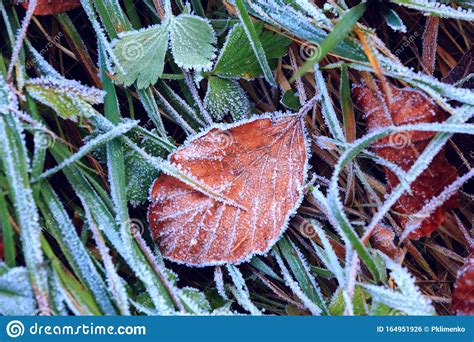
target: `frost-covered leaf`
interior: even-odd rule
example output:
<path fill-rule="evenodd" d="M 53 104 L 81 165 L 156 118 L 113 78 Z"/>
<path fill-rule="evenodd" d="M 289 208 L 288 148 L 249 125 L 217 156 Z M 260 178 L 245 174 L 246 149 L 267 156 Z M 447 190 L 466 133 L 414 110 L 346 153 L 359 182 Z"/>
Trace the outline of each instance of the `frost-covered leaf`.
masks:
<path fill-rule="evenodd" d="M 155 25 L 144 29 L 120 33 L 118 39 L 114 41 L 114 52 L 120 62 L 120 68 L 116 68 L 117 75 L 116 79 L 119 83 L 129 86 L 137 80 L 137 87 L 141 89 L 154 84 L 163 73 L 164 61 L 169 41 L 174 59 L 177 65 L 186 69 L 207 70 L 211 68 L 214 55 L 214 44 L 216 39 L 211 25 L 206 19 L 193 15 L 183 14 L 177 17 L 166 18 L 161 25 Z"/>
<path fill-rule="evenodd" d="M 441 207 L 447 202 L 445 201 L 450 201 L 453 197 L 457 195 L 459 190 L 467 181 L 474 176 L 474 169 L 471 169 L 469 172 L 456 179 L 456 180 L 445 188 L 437 195 L 431 198 L 417 213 L 413 214 L 409 221 L 406 223 L 405 228 L 401 237 L 401 241 L 408 236 L 413 232 L 417 231 L 423 222 L 424 218 L 433 215 Z"/>
<path fill-rule="evenodd" d="M 128 199 L 133 206 L 136 206 L 143 203 L 147 200 L 149 191 L 154 179 L 158 176 L 159 171 L 133 149 L 126 147 L 125 152 L 126 191 Z M 140 146 L 152 155 L 156 156 L 156 155 L 165 157 L 167 152 L 165 152 L 163 148 L 155 142 L 149 138 L 145 137 L 139 142 Z"/>
<path fill-rule="evenodd" d="M 37 4 L 33 13 L 35 15 L 48 15 L 55 14 L 67 11 L 75 8 L 80 7 L 80 0 L 37 0 Z M 24 8 L 28 8 L 30 1 L 26 1 L 22 4 Z"/>
<path fill-rule="evenodd" d="M 237 81 L 225 79 L 211 75 L 208 82 L 208 87 L 205 99 L 205 104 L 211 115 L 218 120 L 222 120 L 225 115 L 230 114 L 234 120 L 238 120 L 244 117 L 249 112 L 250 108 L 249 100 L 241 86 L 237 82 Z"/>
<path fill-rule="evenodd" d="M 121 33 L 118 39 L 114 41 L 114 51 L 124 72 L 116 69 L 116 81 L 129 87 L 137 80 L 137 87 L 141 89 L 154 84 L 163 73 L 165 55 L 168 47 L 169 35 L 169 24 L 165 24 L 152 26 L 148 28 L 140 30 Z"/>
<path fill-rule="evenodd" d="M 92 104 L 98 104 L 103 102 L 104 91 L 94 88 L 85 86 L 76 81 L 49 77 L 39 77 L 41 78 L 30 79 L 26 84 L 26 88 L 31 96 L 38 101 L 51 108 L 61 117 L 65 119 L 69 119 L 75 121 L 78 117 L 85 116 L 94 111 Z"/>
<path fill-rule="evenodd" d="M 393 261 L 389 258 L 381 254 L 385 261 L 387 267 L 391 272 L 391 276 L 397 285 L 398 290 L 394 290 L 387 287 L 373 285 L 371 284 L 364 284 L 360 285 L 372 296 L 373 301 L 380 302 L 393 308 L 401 311 L 408 315 L 433 315 L 435 312 L 430 300 L 423 295 L 415 284 L 415 280 L 407 270 Z"/>
<path fill-rule="evenodd" d="M 472 252 L 466 259 L 466 261 L 464 265 L 458 273 L 452 297 L 452 310 L 456 312 L 459 315 L 474 315 L 474 255 Z"/>
<path fill-rule="evenodd" d="M 369 131 L 392 125 L 399 125 L 443 121 L 446 116 L 442 109 L 420 92 L 413 89 L 403 89 L 390 85 L 393 99 L 391 108 L 385 99 L 385 95 L 379 90 L 370 90 L 367 86 L 359 85 L 353 89 L 355 100 L 365 113 Z M 429 166 L 411 185 L 412 193 L 404 194 L 394 206 L 397 220 L 404 226 L 410 220 L 410 216 L 418 213 L 431 198 L 439 194 L 445 187 L 457 178 L 457 169 L 449 164 L 442 150 L 434 159 Z M 377 154 L 407 171 L 412 167 L 435 134 L 434 132 L 409 131 L 393 134 L 378 141 L 372 145 Z M 411 233 L 409 237 L 414 239 L 431 234 L 444 220 L 446 210 L 456 206 L 454 198 L 436 209 L 434 213 L 423 220 L 418 230 Z M 395 188 L 400 182 L 398 178 L 392 171 L 385 167 L 388 190 Z"/>
<path fill-rule="evenodd" d="M 6 269 L 6 272 L 0 275 L 0 315 L 10 316 L 23 315 L 36 315 L 36 302 L 34 298 L 27 270 L 23 266 L 10 269 Z M 4 263 L 0 262 L 0 268 L 6 267 Z"/>
<path fill-rule="evenodd" d="M 185 69 L 208 70 L 212 67 L 212 60 L 214 56 L 214 44 L 216 39 L 213 28 L 207 20 L 197 16 L 187 14 L 183 14 L 173 19 L 170 31 L 171 43 L 171 50 L 175 61 L 177 65 Z"/>
<path fill-rule="evenodd" d="M 235 78 L 245 78 L 250 79 L 262 76 L 263 72 L 253 51 L 248 38 L 242 25 L 240 24 L 234 26 L 227 36 L 226 41 L 221 51 L 215 67 L 213 73 L 217 74 L 224 77 Z M 270 31 L 264 30 L 262 25 L 255 25 L 255 27 L 267 59 L 271 68 L 276 66 L 277 59 L 285 55 L 290 41 L 286 38 Z"/>
<path fill-rule="evenodd" d="M 168 175 L 160 175 L 155 182 L 151 195 L 152 202 L 149 212 L 149 221 L 153 234 L 164 256 L 171 260 L 197 266 L 237 263 L 249 260 L 252 255 L 266 253 L 287 227 L 288 220 L 298 206 L 302 198 L 302 187 L 306 174 L 307 152 L 304 127 L 300 115 L 279 115 L 258 117 L 228 125 L 221 124 L 212 127 L 191 139 L 169 157 L 169 161 L 186 175 L 191 175 L 211 189 L 229 199 L 226 203 L 205 195 L 200 191 Z"/>

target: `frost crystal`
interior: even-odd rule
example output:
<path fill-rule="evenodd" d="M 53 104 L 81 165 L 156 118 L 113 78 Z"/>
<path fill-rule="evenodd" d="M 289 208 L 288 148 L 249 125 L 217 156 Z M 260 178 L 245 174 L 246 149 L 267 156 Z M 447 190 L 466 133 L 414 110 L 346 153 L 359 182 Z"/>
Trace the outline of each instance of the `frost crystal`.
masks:
<path fill-rule="evenodd" d="M 244 91 L 236 81 L 224 79 L 217 77 L 210 77 L 208 85 L 208 89 L 205 98 L 205 105 L 213 116 L 215 118 L 220 121 L 227 114 L 231 114 L 234 120 L 238 120 L 244 117 L 250 110 L 250 103 Z"/>
<path fill-rule="evenodd" d="M 56 227 L 59 231 L 58 240 L 62 242 L 68 249 L 71 253 L 71 257 L 70 262 L 77 268 L 79 275 L 89 287 L 91 291 L 94 295 L 97 302 L 105 314 L 114 314 L 115 312 L 109 299 L 103 282 L 85 247 L 76 232 L 73 224 L 56 194 L 48 187 L 43 190 L 49 199 L 47 203 Z"/>
<path fill-rule="evenodd" d="M 292 277 L 289 271 L 286 267 L 281 257 L 278 253 L 274 253 L 275 258 L 281 270 L 281 272 L 286 283 L 293 292 L 303 303 L 307 309 L 309 309 L 312 314 L 318 316 L 322 313 L 321 309 L 314 303 L 313 303 L 303 291 L 299 285 Z"/>
<path fill-rule="evenodd" d="M 23 267 L 17 267 L 8 270 L 4 273 L 0 275 L 0 314 L 6 316 L 16 316 L 25 315 L 32 316 L 36 314 L 36 303 L 33 295 L 33 291 L 31 287 L 27 270 Z M 0 262 L 0 268 L 6 267 L 4 263 Z"/>
<path fill-rule="evenodd" d="M 443 1 L 421 0 L 390 0 L 393 2 L 402 6 L 426 12 L 426 15 L 434 14 L 443 18 L 451 18 L 470 21 L 474 21 L 474 12 L 470 9 L 459 6 L 456 8 L 443 3 Z"/>
<path fill-rule="evenodd" d="M 261 315 L 260 311 L 251 301 L 249 292 L 242 275 L 238 268 L 232 265 L 227 265 L 227 269 L 235 285 L 236 286 L 230 288 L 239 303 L 243 308 L 247 310 L 253 315 Z"/>
<path fill-rule="evenodd" d="M 377 286 L 369 284 L 361 284 L 369 293 L 373 298 L 373 300 L 383 303 L 391 307 L 399 310 L 409 315 L 433 315 L 435 312 L 430 300 L 423 296 L 415 284 L 415 280 L 406 269 L 397 264 L 386 256 L 380 253 L 386 263 L 387 268 L 391 270 L 391 275 L 394 279 L 398 287 L 399 291 L 395 291 L 386 287 Z"/>

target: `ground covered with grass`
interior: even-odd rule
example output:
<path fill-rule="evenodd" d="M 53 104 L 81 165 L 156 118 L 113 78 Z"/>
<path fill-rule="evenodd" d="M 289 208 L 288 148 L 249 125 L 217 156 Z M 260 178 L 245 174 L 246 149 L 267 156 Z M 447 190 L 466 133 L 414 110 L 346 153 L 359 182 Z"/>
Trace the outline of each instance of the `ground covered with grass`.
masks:
<path fill-rule="evenodd" d="M 0 5 L 0 303 L 0 315 L 211 315 L 437 315 L 474 314 L 472 201 L 473 145 L 474 4 L 470 1 L 393 0 L 389 1 L 235 0 L 141 0 L 13 1 L 1 0 Z"/>

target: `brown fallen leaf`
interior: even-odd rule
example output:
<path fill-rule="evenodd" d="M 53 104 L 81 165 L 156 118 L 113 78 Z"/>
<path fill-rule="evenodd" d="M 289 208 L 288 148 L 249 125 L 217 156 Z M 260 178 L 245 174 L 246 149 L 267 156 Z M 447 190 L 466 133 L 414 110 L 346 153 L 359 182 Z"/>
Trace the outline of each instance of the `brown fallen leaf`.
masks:
<path fill-rule="evenodd" d="M 378 224 L 375 229 L 372 235 L 373 246 L 398 263 L 402 261 L 404 256 L 403 250 L 395 245 L 394 242 L 395 234 L 391 228 L 387 226 L 382 224 Z"/>
<path fill-rule="evenodd" d="M 452 310 L 459 315 L 474 315 L 474 253 L 471 253 L 466 260 L 465 264 L 459 272 L 457 279 L 455 283 L 452 298 Z"/>
<path fill-rule="evenodd" d="M 59 13 L 67 11 L 75 8 L 80 7 L 80 0 L 37 0 L 37 4 L 35 10 L 33 14 L 36 15 L 50 15 Z M 25 1 L 22 5 L 27 9 L 30 1 Z"/>
<path fill-rule="evenodd" d="M 379 89 L 370 89 L 364 85 L 356 85 L 353 90 L 355 101 L 365 114 L 369 131 L 392 125 L 398 126 L 408 124 L 441 122 L 446 118 L 445 113 L 429 99 L 421 93 L 413 89 L 401 89 L 391 85 L 391 91 L 393 95 L 391 112 L 386 104 L 384 96 Z M 453 182 L 458 176 L 457 170 L 445 159 L 444 147 L 427 168 L 411 185 L 412 194 L 406 193 L 400 197 L 393 207 L 394 213 L 399 223 L 403 226 L 410 220 L 410 216 L 416 214 L 432 198 L 440 193 L 445 187 Z M 407 131 L 405 132 L 392 134 L 375 142 L 372 147 L 377 154 L 385 159 L 394 163 L 406 171 L 410 169 L 436 132 Z M 409 238 L 416 239 L 430 234 L 445 220 L 445 211 L 456 206 L 455 196 L 436 209 L 431 216 L 424 219 L 418 229 L 409 234 Z M 387 180 L 387 186 L 389 192 L 399 184 L 399 179 L 390 169 L 384 168 Z"/>
<path fill-rule="evenodd" d="M 289 219 L 295 212 L 302 200 L 308 160 L 304 124 L 301 115 L 285 115 L 272 117 L 260 117 L 231 125 L 218 125 L 193 138 L 169 157 L 169 161 L 180 169 L 240 206 L 232 206 L 212 199 L 175 178 L 167 175 L 160 175 L 153 184 L 148 218 L 153 235 L 165 257 L 177 262 L 198 266 L 238 263 L 248 260 L 252 255 L 266 253 L 286 229 Z"/>

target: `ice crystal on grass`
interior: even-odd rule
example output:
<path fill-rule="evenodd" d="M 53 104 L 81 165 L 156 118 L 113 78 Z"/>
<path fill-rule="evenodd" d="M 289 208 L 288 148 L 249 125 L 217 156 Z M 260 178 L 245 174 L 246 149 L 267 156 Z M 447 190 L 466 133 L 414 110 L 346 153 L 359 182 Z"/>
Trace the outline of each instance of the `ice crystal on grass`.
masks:
<path fill-rule="evenodd" d="M 321 313 L 326 315 L 328 312 L 325 301 L 318 286 L 314 277 L 310 272 L 310 268 L 303 254 L 297 246 L 286 236 L 279 241 L 278 245 L 282 256 L 287 262 L 298 283 L 305 295 L 321 309 Z"/>
<path fill-rule="evenodd" d="M 393 29 L 395 31 L 399 31 L 403 33 L 407 33 L 407 28 L 401 19 L 395 11 L 390 8 L 386 7 L 382 9 L 382 13 L 389 27 Z"/>
<path fill-rule="evenodd" d="M 361 284 L 373 298 L 373 301 L 380 302 L 393 308 L 401 311 L 409 315 L 433 315 L 435 312 L 430 300 L 423 296 L 415 283 L 415 280 L 409 272 L 404 268 L 396 263 L 385 255 L 381 254 L 386 264 L 387 268 L 391 270 L 391 274 L 398 288 L 398 292 L 387 287 L 379 286 L 368 284 Z"/>
<path fill-rule="evenodd" d="M 236 287 L 230 287 L 231 291 L 234 295 L 241 306 L 248 311 L 253 315 L 262 315 L 261 311 L 254 305 L 250 299 L 250 293 L 241 273 L 237 267 L 232 265 L 227 265 L 226 267 L 233 282 Z"/>
<path fill-rule="evenodd" d="M 426 13 L 426 15 L 435 15 L 439 16 L 443 18 L 450 18 L 463 20 L 474 21 L 474 11 L 469 8 L 463 8 L 462 6 L 458 6 L 455 8 L 447 4 L 442 1 L 426 0 L 392 0 L 390 1 L 399 5 L 418 10 Z"/>
<path fill-rule="evenodd" d="M 295 3 L 308 14 L 319 23 L 323 24 L 329 27 L 333 26 L 332 25 L 332 22 L 327 18 L 323 11 L 319 8 L 313 3 L 308 0 L 296 0 Z"/>
<path fill-rule="evenodd" d="M 125 287 L 125 283 L 122 278 L 118 275 L 108 249 L 102 235 L 91 216 L 87 207 L 84 208 L 89 227 L 93 234 L 96 244 L 98 250 L 104 265 L 109 290 L 115 300 L 115 303 L 119 309 L 122 315 L 130 315 L 128 296 Z"/>
<path fill-rule="evenodd" d="M 26 45 L 33 55 L 34 59 L 34 63 L 43 74 L 57 79 L 61 79 L 63 77 L 44 59 L 43 54 L 42 56 L 40 52 L 38 52 L 28 41 Z"/>
<path fill-rule="evenodd" d="M 119 60 L 117 56 L 116 56 L 103 28 L 97 19 L 96 13 L 93 5 L 91 0 L 81 0 L 81 4 L 91 23 L 97 37 L 98 43 L 103 45 L 107 53 L 105 60 L 108 70 L 115 70 L 112 67 L 112 62 L 120 72 L 124 72 Z"/>
<path fill-rule="evenodd" d="M 297 35 L 308 40 L 314 41 L 314 37 L 318 37 L 320 41 L 325 34 L 325 31 L 320 28 L 316 25 L 313 25 L 307 16 L 302 12 L 296 9 L 282 0 L 271 1 L 265 0 L 257 0 L 249 2 L 250 8 L 262 19 L 268 22 L 270 18 L 283 27 L 290 30 Z"/>
<path fill-rule="evenodd" d="M 133 128 L 137 125 L 137 121 L 128 120 L 123 123 L 116 126 L 114 128 L 96 136 L 91 139 L 85 144 L 74 154 L 64 160 L 56 166 L 46 171 L 37 178 L 41 179 L 46 178 L 52 175 L 66 167 L 78 161 L 89 153 L 95 149 L 111 140 L 120 136 L 127 132 Z"/>
<path fill-rule="evenodd" d="M 291 275 L 278 252 L 275 252 L 274 255 L 277 262 L 281 270 L 281 273 L 285 282 L 288 286 L 293 292 L 302 302 L 305 307 L 310 310 L 312 314 L 317 316 L 321 315 L 322 310 L 312 301 L 308 297 L 301 288 L 297 281 L 294 280 Z"/>
<path fill-rule="evenodd" d="M 63 171 L 73 187 L 75 192 L 83 205 L 88 207 L 92 216 L 97 224 L 102 230 L 115 249 L 121 251 L 122 249 L 122 242 L 118 230 L 116 226 L 116 222 L 109 208 L 102 198 L 100 198 L 97 192 L 85 176 L 83 175 L 74 164 L 65 168 Z"/>
<path fill-rule="evenodd" d="M 211 306 L 204 293 L 194 288 L 186 287 L 180 290 L 180 297 L 184 304 L 191 313 L 195 314 L 208 315 L 211 311 Z"/>
<path fill-rule="evenodd" d="M 67 250 L 70 254 L 69 262 L 77 269 L 78 275 L 90 289 L 94 295 L 97 302 L 105 314 L 114 314 L 115 312 L 109 299 L 105 288 L 104 283 L 84 245 L 77 234 L 74 226 L 60 200 L 50 187 L 45 185 L 42 190 L 42 194 L 50 210 L 52 222 L 46 222 L 57 239 L 67 246 Z"/>
<path fill-rule="evenodd" d="M 300 38 L 315 44 L 320 44 L 327 35 L 326 31 L 321 28 L 320 25 L 313 24 L 313 21 L 305 13 L 283 0 L 254 0 L 249 2 L 250 10 L 259 18 L 272 25 L 277 24 L 294 35 Z M 365 61 L 366 59 L 362 49 L 346 39 L 335 47 L 333 52 L 342 56 L 359 61 Z"/>
<path fill-rule="evenodd" d="M 328 269 L 335 275 L 341 287 L 345 285 L 345 276 L 344 271 L 337 257 L 335 252 L 326 235 L 319 223 L 313 220 L 311 222 L 316 232 L 320 238 L 322 244 L 324 248 L 324 254 L 319 253 L 320 249 L 313 241 L 311 241 L 316 252 L 318 253 Z"/>
<path fill-rule="evenodd" d="M 25 267 L 15 267 L 17 268 L 8 269 L 0 275 L 0 314 L 6 316 L 29 315 L 35 315 L 37 309 L 35 300 L 33 295 L 33 291 L 30 284 L 28 273 Z M 0 261 L 0 268 L 6 267 L 4 263 Z"/>
<path fill-rule="evenodd" d="M 333 106 L 326 85 L 326 83 L 318 66 L 315 64 L 315 80 L 318 87 L 320 94 L 321 92 L 322 111 L 325 122 L 334 138 L 340 141 L 344 141 L 346 140 Z"/>
<path fill-rule="evenodd" d="M 4 172 L 8 183 L 10 194 L 21 231 L 21 239 L 23 248 L 23 252 L 28 270 L 30 274 L 32 285 L 36 287 L 36 298 L 41 312 L 49 312 L 47 275 L 40 238 L 41 234 L 41 228 L 39 224 L 39 215 L 37 207 L 29 181 L 29 174 L 28 176 L 30 162 L 28 158 L 23 128 L 17 117 L 12 115 L 6 108 L 2 106 L 0 114 L 0 156 Z M 3 103 L 7 99 L 8 103 L 12 105 L 16 105 L 16 100 L 11 99 L 15 97 L 10 91 L 8 87 L 0 76 L 0 94 L 3 93 Z M 18 108 L 12 108 L 14 111 Z"/>
<path fill-rule="evenodd" d="M 216 288 L 219 294 L 223 299 L 228 300 L 228 297 L 225 291 L 225 288 L 223 276 L 222 269 L 220 266 L 216 266 L 214 272 L 214 281 L 216 285 Z"/>
<path fill-rule="evenodd" d="M 53 303 L 53 307 L 55 308 L 55 314 L 63 316 L 67 316 L 68 314 L 66 307 L 64 294 L 61 288 L 61 282 L 57 272 L 51 270 L 49 275 L 50 281 L 49 280 L 51 290 L 51 294 Z"/>
<path fill-rule="evenodd" d="M 443 103 L 443 97 L 446 98 L 470 105 L 474 105 L 474 93 L 469 89 L 462 88 L 447 84 L 440 81 L 434 77 L 421 72 L 417 72 L 399 63 L 397 63 L 386 57 L 376 52 L 376 55 L 385 71 L 386 75 L 399 79 L 405 80 L 413 86 L 421 89 L 424 91 L 434 99 L 440 99 Z M 361 69 L 368 70 L 362 67 L 361 67 Z"/>

